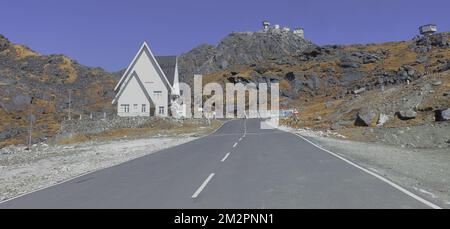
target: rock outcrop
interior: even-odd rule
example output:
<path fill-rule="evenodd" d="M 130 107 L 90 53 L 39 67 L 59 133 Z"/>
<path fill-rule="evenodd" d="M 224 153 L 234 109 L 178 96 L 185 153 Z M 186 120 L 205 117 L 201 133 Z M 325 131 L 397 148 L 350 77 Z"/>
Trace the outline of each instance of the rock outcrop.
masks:
<path fill-rule="evenodd" d="M 267 62 L 271 62 L 279 64 L 294 64 L 299 62 L 298 57 L 307 49 L 315 46 L 315 45 L 295 34 L 281 31 L 274 31 L 270 32 L 240 32 L 232 33 L 225 38 L 216 46 L 202 45 L 179 57 L 180 77 L 188 82 L 193 74 L 206 74 L 226 69 L 231 69 L 236 66 L 243 66 Z"/>
<path fill-rule="evenodd" d="M 444 109 L 438 110 L 436 111 L 436 115 L 435 117 L 436 121 L 450 121 L 450 108 L 446 109 Z"/>
<path fill-rule="evenodd" d="M 375 119 L 377 115 L 375 111 L 370 109 L 364 109 L 359 112 L 358 111 L 357 118 L 355 124 L 355 125 L 360 126 L 371 126 Z"/>
<path fill-rule="evenodd" d="M 402 120 L 406 120 L 415 119 L 417 117 L 418 113 L 412 110 L 403 110 L 405 111 L 401 111 L 397 112 L 397 116 Z"/>

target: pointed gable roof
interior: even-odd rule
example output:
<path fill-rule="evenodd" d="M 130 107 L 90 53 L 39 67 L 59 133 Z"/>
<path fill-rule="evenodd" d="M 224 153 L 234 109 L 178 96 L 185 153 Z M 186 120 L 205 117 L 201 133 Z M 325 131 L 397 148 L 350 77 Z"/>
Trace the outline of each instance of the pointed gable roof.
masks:
<path fill-rule="evenodd" d="M 177 56 L 156 56 L 156 59 L 161 68 L 165 74 L 169 82 L 172 87 L 174 86 L 175 74 L 175 70 L 177 66 Z"/>
<path fill-rule="evenodd" d="M 131 71 L 138 60 L 142 55 L 144 53 L 146 53 L 148 57 L 149 57 L 151 62 L 162 79 L 168 90 L 172 91 L 173 87 L 172 85 L 167 78 L 164 72 L 161 68 L 152 52 L 151 51 L 147 43 L 145 41 L 143 44 L 136 55 L 131 63 L 126 70 L 123 75 L 114 89 L 114 91 L 116 91 L 120 89 L 122 84 L 126 81 L 127 76 L 129 76 Z"/>
<path fill-rule="evenodd" d="M 137 73 L 134 71 L 128 79 L 126 80 L 125 85 L 121 91 L 117 94 L 112 103 L 113 104 L 115 104 L 119 99 L 125 90 L 125 89 L 132 80 L 134 77 L 138 83 L 144 94 L 151 105 L 151 106 L 155 106 L 153 101 L 147 91 L 144 85 L 140 79 Z"/>

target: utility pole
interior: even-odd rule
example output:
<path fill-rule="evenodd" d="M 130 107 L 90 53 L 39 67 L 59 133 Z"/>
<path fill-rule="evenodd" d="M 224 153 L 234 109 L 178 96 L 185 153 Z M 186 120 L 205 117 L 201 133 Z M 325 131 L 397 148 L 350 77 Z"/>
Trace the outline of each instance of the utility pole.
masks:
<path fill-rule="evenodd" d="M 69 122 L 71 119 L 71 90 L 69 90 L 69 104 L 68 117 Z"/>
<path fill-rule="evenodd" d="M 30 107 L 29 110 L 30 108 L 29 122 L 30 120 L 29 133 L 28 146 L 28 150 L 31 150 L 32 140 L 33 121 L 33 111 L 32 113 L 33 98 L 32 98 L 30 103 Z"/>

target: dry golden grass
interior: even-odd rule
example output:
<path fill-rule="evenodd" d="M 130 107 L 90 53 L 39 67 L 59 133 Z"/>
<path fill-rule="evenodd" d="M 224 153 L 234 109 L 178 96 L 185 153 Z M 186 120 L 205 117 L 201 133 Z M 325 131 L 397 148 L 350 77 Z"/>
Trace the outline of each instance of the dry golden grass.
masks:
<path fill-rule="evenodd" d="M 210 126 L 200 125 L 192 123 L 186 123 L 182 125 L 176 125 L 170 124 L 165 121 L 158 121 L 154 123 L 152 127 L 136 128 L 127 128 L 108 131 L 103 132 L 98 134 L 86 135 L 82 135 L 78 134 L 58 141 L 57 144 L 64 145 L 79 143 L 89 141 L 101 141 L 118 139 L 125 138 L 141 138 L 150 137 L 158 135 L 171 136 L 175 137 L 180 135 L 187 134 L 197 133 L 198 134 L 205 134 L 214 131 L 222 125 L 222 122 L 217 120 L 213 120 Z"/>
<path fill-rule="evenodd" d="M 16 58 L 18 59 L 22 59 L 28 57 L 33 57 L 40 56 L 40 54 L 32 50 L 25 46 L 21 45 L 14 45 L 13 47 L 16 54 Z"/>
<path fill-rule="evenodd" d="M 77 72 L 73 65 L 73 61 L 66 57 L 63 57 L 63 62 L 59 67 L 59 68 L 67 73 L 67 82 L 70 83 L 74 83 L 77 78 Z"/>

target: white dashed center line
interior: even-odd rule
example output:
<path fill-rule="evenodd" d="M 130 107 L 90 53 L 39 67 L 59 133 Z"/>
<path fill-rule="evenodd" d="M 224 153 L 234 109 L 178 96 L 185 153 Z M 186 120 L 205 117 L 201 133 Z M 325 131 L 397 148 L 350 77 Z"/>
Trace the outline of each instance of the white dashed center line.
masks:
<path fill-rule="evenodd" d="M 234 149 L 238 144 L 237 141 L 233 146 Z"/>
<path fill-rule="evenodd" d="M 213 172 L 202 184 L 192 196 L 193 199 L 196 199 L 207 185 L 215 175 Z"/>
<path fill-rule="evenodd" d="M 227 153 L 223 159 L 222 158 L 221 162 L 225 162 L 230 155 L 230 153 Z"/>

